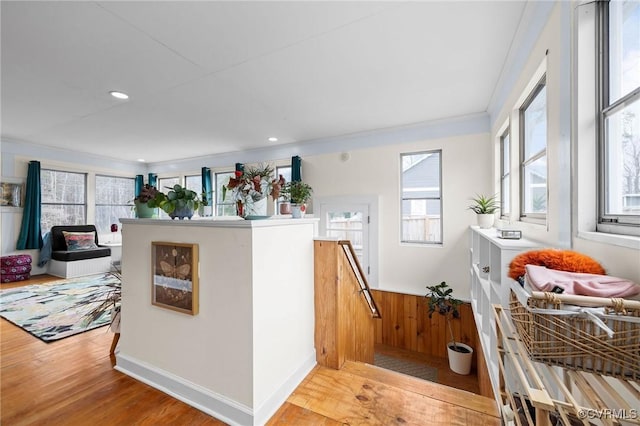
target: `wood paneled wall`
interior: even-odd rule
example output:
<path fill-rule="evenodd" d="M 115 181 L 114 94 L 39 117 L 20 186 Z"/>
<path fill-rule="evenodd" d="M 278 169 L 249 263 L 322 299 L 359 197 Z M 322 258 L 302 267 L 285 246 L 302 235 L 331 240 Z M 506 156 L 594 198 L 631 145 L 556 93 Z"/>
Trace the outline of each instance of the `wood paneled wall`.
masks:
<path fill-rule="evenodd" d="M 376 342 L 400 348 L 419 352 L 432 356 L 447 357 L 446 344 L 451 340 L 445 318 L 435 312 L 430 319 L 428 315 L 428 306 L 426 297 L 385 291 L 375 290 L 373 292 L 383 320 L 376 322 Z M 474 353 L 479 347 L 478 336 L 471 305 L 467 303 L 460 306 L 460 318 L 452 320 L 453 333 L 456 339 L 474 348 Z M 474 366 L 477 360 L 474 355 Z"/>

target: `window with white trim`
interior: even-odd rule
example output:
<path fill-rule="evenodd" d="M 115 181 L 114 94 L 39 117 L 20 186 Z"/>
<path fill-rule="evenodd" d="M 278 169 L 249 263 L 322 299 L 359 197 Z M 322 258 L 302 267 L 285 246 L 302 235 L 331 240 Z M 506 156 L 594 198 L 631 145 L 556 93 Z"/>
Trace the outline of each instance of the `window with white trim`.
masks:
<path fill-rule="evenodd" d="M 95 225 L 98 233 L 107 233 L 112 232 L 111 225 L 116 224 L 120 230 L 119 219 L 125 217 L 131 217 L 132 213 L 133 203 L 135 188 L 135 180 L 131 178 L 113 176 L 95 175 Z"/>
<path fill-rule="evenodd" d="M 401 241 L 409 243 L 442 244 L 442 205 L 441 150 L 434 150 L 415 153 L 401 154 Z"/>
<path fill-rule="evenodd" d="M 43 234 L 48 232 L 52 226 L 63 225 L 79 225 L 86 224 L 86 181 L 87 177 L 85 173 L 78 173 L 46 169 L 41 169 L 41 226 Z"/>
<path fill-rule="evenodd" d="M 599 45 L 601 61 L 598 68 L 599 97 L 599 184 L 598 231 L 632 235 L 640 235 L 640 3 L 636 1 L 599 2 Z"/>
<path fill-rule="evenodd" d="M 500 198 L 501 216 L 505 217 L 510 214 L 510 129 L 507 128 L 500 138 Z"/>
<path fill-rule="evenodd" d="M 546 85 L 546 73 L 536 85 L 520 109 L 520 216 L 523 221 L 542 222 L 546 221 L 548 192 L 547 191 L 547 108 Z"/>
<path fill-rule="evenodd" d="M 225 191 L 226 199 L 223 199 L 223 186 L 227 185 L 231 177 L 235 176 L 235 172 L 222 172 L 220 173 L 215 173 L 215 188 L 216 196 L 215 198 L 216 202 L 215 215 L 220 216 L 235 216 L 237 213 L 235 204 L 231 198 L 231 191 Z"/>

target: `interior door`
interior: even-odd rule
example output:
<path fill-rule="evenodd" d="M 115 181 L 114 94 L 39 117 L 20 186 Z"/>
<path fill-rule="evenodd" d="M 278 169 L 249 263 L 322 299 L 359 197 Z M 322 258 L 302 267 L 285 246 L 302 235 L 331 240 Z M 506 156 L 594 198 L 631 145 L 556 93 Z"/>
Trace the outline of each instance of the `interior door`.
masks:
<path fill-rule="evenodd" d="M 371 271 L 370 258 L 370 241 L 369 228 L 370 222 L 369 205 L 365 204 L 351 204 L 326 202 L 320 205 L 320 227 L 319 231 L 321 235 L 351 241 L 361 266 L 369 281 Z"/>

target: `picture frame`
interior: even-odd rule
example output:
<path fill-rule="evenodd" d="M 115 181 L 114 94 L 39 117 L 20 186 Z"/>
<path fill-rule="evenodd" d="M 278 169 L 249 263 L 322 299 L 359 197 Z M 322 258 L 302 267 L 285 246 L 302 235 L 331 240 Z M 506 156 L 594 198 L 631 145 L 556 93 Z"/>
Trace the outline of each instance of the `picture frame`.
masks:
<path fill-rule="evenodd" d="M 5 208 L 24 208 L 25 192 L 25 183 L 24 179 L 2 177 L 0 180 L 0 207 Z"/>
<path fill-rule="evenodd" d="M 151 285 L 152 305 L 191 315 L 197 315 L 199 307 L 199 279 L 198 275 L 199 269 L 199 249 L 198 244 L 169 242 L 152 242 L 152 280 Z"/>

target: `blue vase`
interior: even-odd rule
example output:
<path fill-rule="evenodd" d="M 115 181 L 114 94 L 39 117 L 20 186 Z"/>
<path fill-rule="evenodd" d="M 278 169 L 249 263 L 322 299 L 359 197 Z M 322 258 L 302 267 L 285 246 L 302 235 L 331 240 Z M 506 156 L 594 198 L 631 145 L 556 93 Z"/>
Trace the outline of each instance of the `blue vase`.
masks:
<path fill-rule="evenodd" d="M 172 220 L 173 219 L 177 218 L 181 220 L 185 218 L 191 219 L 194 213 L 194 208 L 184 207 L 182 208 L 174 210 L 172 213 L 168 213 Z"/>

